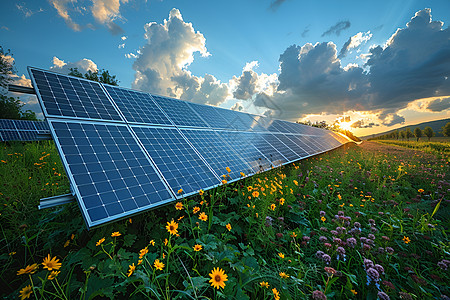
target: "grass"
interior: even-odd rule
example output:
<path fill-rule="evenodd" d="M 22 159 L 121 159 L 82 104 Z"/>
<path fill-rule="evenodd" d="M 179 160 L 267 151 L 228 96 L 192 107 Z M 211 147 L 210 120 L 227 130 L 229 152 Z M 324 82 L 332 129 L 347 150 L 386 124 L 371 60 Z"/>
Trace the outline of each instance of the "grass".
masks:
<path fill-rule="evenodd" d="M 2 144 L 0 152 L 1 211 L 0 293 L 7 298 L 26 297 L 29 293 L 38 299 L 102 299 L 106 298 L 155 299 L 343 299 L 435 299 L 450 295 L 449 269 L 450 265 L 448 234 L 449 217 L 448 194 L 448 160 L 428 155 L 376 151 L 363 145 L 377 145 L 365 142 L 360 146 L 347 146 L 328 153 L 219 187 L 161 208 L 89 231 L 86 230 L 76 203 L 39 211 L 35 208 L 40 198 L 67 193 L 69 185 L 53 143 Z"/>
<path fill-rule="evenodd" d="M 377 140 L 377 142 L 388 145 L 392 145 L 416 150 L 428 153 L 435 155 L 439 158 L 443 158 L 448 161 L 450 158 L 450 140 L 447 138 L 433 138 L 433 142 L 410 140 L 412 141 L 392 140 Z"/>

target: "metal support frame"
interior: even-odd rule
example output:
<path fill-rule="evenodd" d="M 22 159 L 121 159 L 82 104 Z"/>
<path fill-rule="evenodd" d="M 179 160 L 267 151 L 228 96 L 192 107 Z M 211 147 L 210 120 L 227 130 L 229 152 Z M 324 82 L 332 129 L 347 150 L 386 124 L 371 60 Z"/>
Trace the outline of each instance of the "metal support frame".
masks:
<path fill-rule="evenodd" d="M 56 206 L 73 202 L 75 201 L 75 196 L 72 193 L 61 195 L 40 199 L 40 205 L 38 206 L 39 210 Z"/>
<path fill-rule="evenodd" d="M 10 84 L 8 86 L 8 90 L 9 92 L 13 92 L 29 94 L 33 94 L 35 95 L 36 93 L 34 89 L 35 88 L 22 86 Z"/>

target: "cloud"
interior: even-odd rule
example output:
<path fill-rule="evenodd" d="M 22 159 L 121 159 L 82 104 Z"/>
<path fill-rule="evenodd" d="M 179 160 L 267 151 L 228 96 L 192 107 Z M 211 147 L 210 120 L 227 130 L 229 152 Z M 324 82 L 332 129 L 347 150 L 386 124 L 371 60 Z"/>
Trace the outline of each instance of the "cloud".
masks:
<path fill-rule="evenodd" d="M 226 84 L 220 82 L 212 75 L 207 74 L 203 77 L 193 75 L 187 68 L 194 60 L 194 53 L 198 52 L 204 57 L 209 56 L 206 46 L 206 40 L 202 34 L 194 29 L 192 24 L 184 21 L 180 12 L 178 9 L 172 9 L 168 18 L 161 25 L 154 22 L 146 24 L 144 27 L 145 32 L 144 36 L 147 42 L 138 52 L 133 68 L 136 72 L 133 84 L 133 88 L 154 93 L 166 95 L 192 101 L 199 103 L 206 103 L 216 105 L 222 103 L 228 95 L 228 88 Z M 130 53 L 130 57 L 135 56 Z"/>
<path fill-rule="evenodd" d="M 24 15 L 27 18 L 37 13 L 45 11 L 41 8 L 37 9 L 39 10 L 33 11 L 25 6 L 24 4 L 16 4 L 17 9 L 21 11 Z"/>
<path fill-rule="evenodd" d="M 243 111 L 244 109 L 244 107 L 242 103 L 240 102 L 236 102 L 231 108 L 231 110 L 238 111 Z"/>
<path fill-rule="evenodd" d="M 3 30 L 9 31 L 10 29 L 9 28 L 5 26 L 1 26 L 1 28 L 0 29 Z"/>
<path fill-rule="evenodd" d="M 275 11 L 287 0 L 275 0 L 273 1 L 272 1 L 270 5 L 270 9 L 273 11 Z"/>
<path fill-rule="evenodd" d="M 443 23 L 439 21 L 431 21 L 431 9 L 425 9 L 417 12 L 405 28 L 397 30 L 383 47 L 379 46 L 370 49 L 370 57 L 366 64 L 370 69 L 368 76 L 371 86 L 368 92 L 372 95 L 371 104 L 374 109 L 388 109 L 395 111 L 404 108 L 413 100 L 422 98 L 446 96 L 450 95 L 450 86 L 448 78 L 450 74 L 450 28 L 442 29 Z"/>
<path fill-rule="evenodd" d="M 83 74 L 90 70 L 90 71 L 94 72 L 98 70 L 97 66 L 92 60 L 88 59 L 85 58 L 73 63 L 71 62 L 66 63 L 62 60 L 54 56 L 53 59 L 53 66 L 50 67 L 50 70 L 60 73 L 64 74 L 68 74 L 69 73 L 71 68 L 77 68 L 79 72 L 83 73 Z"/>
<path fill-rule="evenodd" d="M 303 31 L 301 34 L 301 37 L 305 38 L 309 32 L 310 31 L 309 26 L 309 24 Z"/>
<path fill-rule="evenodd" d="M 338 57 L 341 58 L 345 57 L 347 54 L 351 49 L 359 47 L 362 43 L 365 43 L 371 39 L 373 35 L 370 31 L 366 32 L 360 32 L 353 36 L 349 38 L 349 39 L 343 46 L 340 52 Z"/>
<path fill-rule="evenodd" d="M 119 44 L 118 47 L 120 49 L 125 47 L 125 43 L 121 44 Z"/>
<path fill-rule="evenodd" d="M 127 3 L 129 0 L 93 0 L 93 5 L 91 9 L 92 14 L 98 23 L 104 24 L 113 35 L 117 35 L 123 33 L 123 29 L 113 21 L 124 18 L 120 14 L 120 9 L 121 3 Z"/>
<path fill-rule="evenodd" d="M 386 126 L 392 126 L 398 124 L 402 124 L 405 122 L 405 118 L 404 117 L 397 114 L 386 114 L 388 115 L 384 116 L 382 124 Z"/>
<path fill-rule="evenodd" d="M 441 98 L 433 100 L 427 103 L 425 107 L 428 110 L 434 112 L 439 112 L 450 108 L 450 97 L 446 97 L 448 98 Z"/>
<path fill-rule="evenodd" d="M 341 32 L 342 31 L 346 29 L 350 28 L 351 24 L 350 21 L 340 21 L 331 27 L 320 36 L 322 37 L 330 35 L 335 35 L 339 36 Z"/>
<path fill-rule="evenodd" d="M 72 20 L 72 19 L 68 12 L 67 5 L 68 3 L 72 3 L 74 1 L 70 0 L 50 0 L 50 2 L 57 11 L 59 16 L 63 18 L 65 21 L 67 26 L 73 30 L 76 31 L 81 31 L 81 26 Z"/>
<path fill-rule="evenodd" d="M 125 36 L 122 36 L 121 39 L 123 41 L 124 41 L 129 37 Z"/>

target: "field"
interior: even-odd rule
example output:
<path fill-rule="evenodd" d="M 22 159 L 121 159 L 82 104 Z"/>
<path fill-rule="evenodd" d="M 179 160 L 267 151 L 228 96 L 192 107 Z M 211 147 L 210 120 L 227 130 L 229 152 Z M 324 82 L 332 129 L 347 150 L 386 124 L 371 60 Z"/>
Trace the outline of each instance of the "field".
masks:
<path fill-rule="evenodd" d="M 0 149 L 0 224 L 1 228 L 0 249 L 0 294 L 6 299 L 22 298 L 53 299 L 361 299 L 444 299 L 450 298 L 449 190 L 450 192 L 448 151 L 424 152 L 372 142 L 344 146 L 334 151 L 216 188 L 134 217 L 87 231 L 76 203 L 38 211 L 39 198 L 69 193 L 69 184 L 55 147 L 51 142 L 34 143 L 2 145 Z"/>
<path fill-rule="evenodd" d="M 424 139 L 417 141 L 413 138 L 413 139 L 409 141 L 395 140 L 379 140 L 376 142 L 384 144 L 396 146 L 418 150 L 424 152 L 433 154 L 439 158 L 443 158 L 448 161 L 450 157 L 450 139 L 447 137 L 434 137 L 428 142 Z"/>

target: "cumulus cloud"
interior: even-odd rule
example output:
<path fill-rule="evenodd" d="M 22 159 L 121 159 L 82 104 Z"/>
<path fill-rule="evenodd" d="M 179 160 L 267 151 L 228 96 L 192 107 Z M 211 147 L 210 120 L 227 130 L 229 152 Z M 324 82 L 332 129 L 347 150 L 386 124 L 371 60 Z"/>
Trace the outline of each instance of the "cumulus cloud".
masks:
<path fill-rule="evenodd" d="M 123 33 L 123 29 L 113 21 L 123 18 L 120 14 L 120 9 L 121 3 L 127 3 L 129 0 L 93 0 L 92 14 L 98 23 L 104 24 L 113 35 L 115 35 Z"/>
<path fill-rule="evenodd" d="M 147 42 L 138 52 L 133 68 L 136 72 L 133 84 L 133 88 L 141 90 L 170 96 L 192 101 L 199 103 L 206 103 L 216 105 L 222 103 L 228 95 L 228 88 L 226 84 L 219 81 L 212 75 L 207 74 L 203 77 L 193 75 L 187 68 L 194 60 L 194 53 L 198 52 L 204 57 L 209 56 L 206 46 L 206 41 L 203 35 L 194 29 L 192 24 L 184 21 L 180 12 L 178 9 L 172 9 L 169 14 L 169 18 L 160 24 L 154 22 L 146 24 L 144 27 L 145 32 L 144 36 Z"/>
<path fill-rule="evenodd" d="M 361 44 L 365 43 L 371 39 L 373 35 L 370 31 L 366 32 L 360 32 L 353 36 L 349 38 L 349 39 L 343 46 L 340 52 L 338 57 L 341 58 L 345 57 L 347 54 L 351 49 L 359 47 Z"/>
<path fill-rule="evenodd" d="M 449 109 L 450 107 L 450 97 L 446 97 L 448 98 L 441 98 L 433 100 L 427 103 L 425 107 L 428 110 L 434 112 L 438 112 Z"/>
<path fill-rule="evenodd" d="M 450 91 L 449 77 L 450 73 L 450 28 L 442 29 L 442 22 L 432 21 L 430 9 L 425 9 L 416 13 L 405 28 L 397 30 L 384 46 L 375 46 L 370 49 L 364 69 L 353 63 L 343 67 L 340 58 L 350 49 L 356 48 L 371 37 L 370 31 L 352 36 L 338 56 L 333 42 L 312 44 L 308 43 L 302 46 L 292 45 L 280 56 L 280 70 L 277 89 L 272 95 L 261 91 L 255 98 L 255 105 L 271 109 L 271 114 L 285 119 L 294 120 L 305 115 L 323 112 L 341 114 L 350 109 L 377 114 L 379 122 L 388 126 L 402 123 L 406 120 L 398 112 L 417 99 L 432 97 L 448 98 Z M 430 103 L 431 109 L 445 109 L 448 105 L 448 99 Z M 248 92 L 252 89 L 242 90 Z M 252 79 L 245 82 L 251 83 Z"/>
<path fill-rule="evenodd" d="M 63 18 L 65 21 L 66 25 L 70 28 L 75 31 L 81 31 L 81 26 L 72 20 L 72 19 L 68 12 L 67 4 L 74 2 L 71 0 L 50 0 L 50 2 L 57 11 L 59 16 Z"/>
<path fill-rule="evenodd" d="M 342 31 L 346 29 L 350 28 L 351 24 L 350 21 L 341 21 L 332 26 L 320 36 L 323 37 L 330 35 L 335 35 L 339 36 Z"/>
<path fill-rule="evenodd" d="M 231 108 L 231 110 L 238 111 L 243 111 L 244 109 L 244 107 L 242 103 L 240 102 L 236 102 Z"/>
<path fill-rule="evenodd" d="M 16 8 L 21 11 L 26 18 L 27 18 L 37 13 L 45 11 L 41 8 L 38 8 L 40 9 L 34 11 L 26 7 L 25 8 L 25 4 L 16 4 Z"/>
<path fill-rule="evenodd" d="M 60 73 L 64 74 L 68 74 L 69 73 L 71 68 L 77 68 L 79 72 L 83 73 L 83 74 L 90 70 L 90 71 L 94 72 L 98 70 L 97 66 L 92 60 L 88 59 L 85 58 L 75 62 L 69 62 L 67 63 L 60 59 L 55 56 L 53 58 L 53 66 L 50 67 L 50 70 Z"/>

